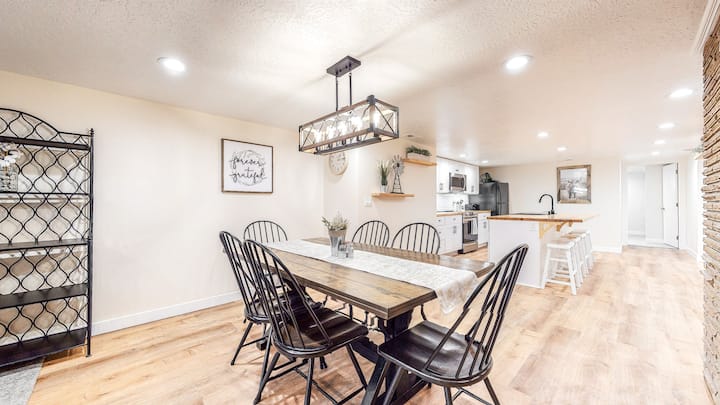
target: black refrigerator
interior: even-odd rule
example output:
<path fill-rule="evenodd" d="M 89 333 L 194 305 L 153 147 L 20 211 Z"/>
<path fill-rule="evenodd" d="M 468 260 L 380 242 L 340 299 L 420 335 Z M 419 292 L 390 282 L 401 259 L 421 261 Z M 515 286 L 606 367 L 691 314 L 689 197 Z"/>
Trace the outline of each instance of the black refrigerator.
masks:
<path fill-rule="evenodd" d="M 474 209 L 485 210 L 490 210 L 492 216 L 499 215 L 505 215 L 509 213 L 509 187 L 508 183 L 495 182 L 479 183 L 479 193 L 474 195 L 469 195 L 469 203 Z"/>

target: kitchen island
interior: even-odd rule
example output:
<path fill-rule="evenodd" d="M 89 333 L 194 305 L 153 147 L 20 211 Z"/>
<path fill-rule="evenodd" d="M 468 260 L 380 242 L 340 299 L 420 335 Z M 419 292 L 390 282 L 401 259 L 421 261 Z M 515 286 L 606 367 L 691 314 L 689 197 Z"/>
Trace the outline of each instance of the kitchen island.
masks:
<path fill-rule="evenodd" d="M 571 227 L 576 223 L 586 222 L 596 215 L 526 214 L 511 214 L 507 215 L 492 216 L 488 218 L 490 226 L 488 248 L 488 260 L 496 263 L 500 261 L 502 257 L 518 245 L 524 243 L 530 246 L 518 279 L 517 284 L 539 288 L 542 288 L 542 274 L 546 251 L 545 247 L 547 242 L 559 237 L 564 227 Z"/>

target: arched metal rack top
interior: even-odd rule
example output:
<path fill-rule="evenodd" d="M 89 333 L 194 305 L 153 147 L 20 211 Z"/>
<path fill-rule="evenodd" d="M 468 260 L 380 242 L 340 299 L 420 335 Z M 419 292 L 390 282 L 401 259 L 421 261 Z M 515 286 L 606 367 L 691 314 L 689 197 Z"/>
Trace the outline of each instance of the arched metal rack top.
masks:
<path fill-rule="evenodd" d="M 83 134 L 59 131 L 52 125 L 41 119 L 31 114 L 12 109 L 4 108 L 0 108 L 0 142 L 10 142 L 18 144 L 63 148 L 68 149 L 90 150 L 91 146 L 91 140 L 94 134 L 92 130 L 87 134 Z"/>

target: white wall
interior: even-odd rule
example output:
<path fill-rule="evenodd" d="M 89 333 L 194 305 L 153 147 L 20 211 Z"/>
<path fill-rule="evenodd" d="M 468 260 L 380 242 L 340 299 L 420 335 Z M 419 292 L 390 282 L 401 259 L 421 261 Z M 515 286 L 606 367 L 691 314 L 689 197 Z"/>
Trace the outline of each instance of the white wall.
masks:
<path fill-rule="evenodd" d="M 334 216 L 338 211 L 351 221 L 347 237 L 350 238 L 357 227 L 367 220 L 378 219 L 388 224 L 392 235 L 402 226 L 412 222 L 426 222 L 432 224 L 435 218 L 435 167 L 406 164 L 404 173 L 401 177 L 402 192 L 416 194 L 413 198 L 379 199 L 369 197 L 372 193 L 380 191 L 380 179 L 377 165 L 380 160 L 390 160 L 395 155 L 405 156 L 405 148 L 413 143 L 403 138 L 348 151 L 349 163 L 344 175 L 337 176 L 331 173 L 324 157 L 324 216 Z M 391 173 L 388 179 L 388 189 L 391 190 L 394 177 Z M 424 148 L 429 149 L 434 155 L 434 148 L 423 145 Z"/>
<path fill-rule="evenodd" d="M 597 218 L 576 226 L 592 230 L 593 244 L 597 250 L 620 252 L 622 247 L 622 218 L 621 161 L 617 159 L 600 159 L 589 161 L 575 162 L 571 164 L 591 164 L 591 175 L 592 204 L 556 204 L 556 212 L 560 214 L 596 214 Z M 537 202 L 541 194 L 546 193 L 557 196 L 556 168 L 568 164 L 551 162 L 536 164 L 495 167 L 486 169 L 495 180 L 509 183 L 510 212 L 536 212 L 549 210 L 549 202 L 546 198 L 541 205 Z"/>
<path fill-rule="evenodd" d="M 293 132 L 49 81 L 4 72 L 0 72 L 0 106 L 22 110 L 42 118 L 61 130 L 83 133 L 92 127 L 96 130 L 95 148 L 94 318 L 97 333 L 173 315 L 235 299 L 237 287 L 219 243 L 218 232 L 225 229 L 240 235 L 247 223 L 260 218 L 272 219 L 282 224 L 292 238 L 317 236 L 324 233 L 319 219 L 323 211 L 324 159 L 297 152 L 296 134 Z M 220 138 L 242 140 L 274 146 L 275 193 L 264 195 L 220 193 Z"/>
<path fill-rule="evenodd" d="M 643 170 L 628 171 L 627 176 L 628 212 L 628 233 L 631 235 L 644 237 L 645 233 L 645 213 L 644 172 L 644 167 Z"/>
<path fill-rule="evenodd" d="M 645 169 L 644 194 L 645 196 L 645 237 L 648 242 L 662 243 L 664 239 L 663 217 L 662 210 L 662 165 L 648 165 Z"/>

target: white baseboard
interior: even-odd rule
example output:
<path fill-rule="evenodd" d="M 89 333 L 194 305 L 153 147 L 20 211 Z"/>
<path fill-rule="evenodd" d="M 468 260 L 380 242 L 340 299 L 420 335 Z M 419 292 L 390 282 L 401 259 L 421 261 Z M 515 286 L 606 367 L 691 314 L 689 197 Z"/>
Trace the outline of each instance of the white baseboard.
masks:
<path fill-rule="evenodd" d="M 613 246 L 593 246 L 593 252 L 600 252 L 615 253 L 619 254 L 622 253 L 622 246 L 617 247 Z"/>
<path fill-rule="evenodd" d="M 93 335 L 97 335 L 114 331 L 179 315 L 239 300 L 241 299 L 241 293 L 238 291 L 178 304 L 173 305 L 142 312 L 96 322 L 92 323 L 92 328 Z"/>

